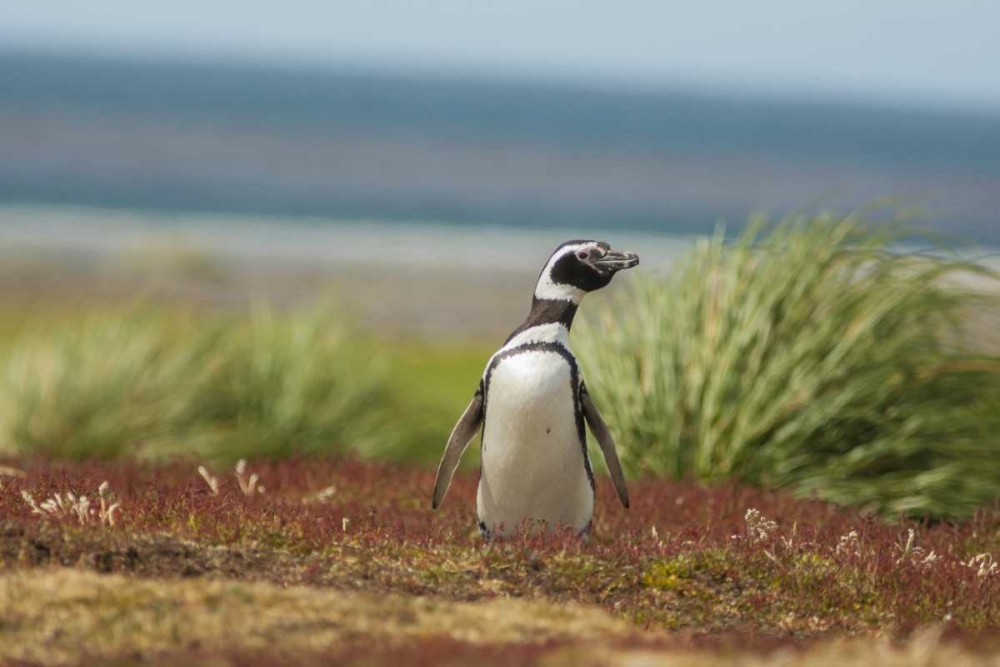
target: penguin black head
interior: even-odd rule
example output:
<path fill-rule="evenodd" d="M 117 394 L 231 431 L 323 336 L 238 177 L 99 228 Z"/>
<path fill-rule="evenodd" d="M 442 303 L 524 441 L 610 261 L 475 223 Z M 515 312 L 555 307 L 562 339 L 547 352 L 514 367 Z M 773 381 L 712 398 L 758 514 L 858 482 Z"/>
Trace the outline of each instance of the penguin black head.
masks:
<path fill-rule="evenodd" d="M 537 283 L 534 296 L 541 300 L 564 300 L 579 303 L 585 293 L 598 290 L 608 285 L 618 271 L 636 266 L 640 261 L 635 253 L 613 251 L 608 243 L 588 240 L 575 240 L 564 243 L 557 248 L 544 267 Z"/>

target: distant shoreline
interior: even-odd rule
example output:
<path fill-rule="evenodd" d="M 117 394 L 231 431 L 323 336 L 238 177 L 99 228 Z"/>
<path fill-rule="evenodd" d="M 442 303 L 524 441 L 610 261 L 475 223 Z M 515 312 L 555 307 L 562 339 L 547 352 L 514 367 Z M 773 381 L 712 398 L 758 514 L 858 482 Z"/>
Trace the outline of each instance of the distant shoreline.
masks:
<path fill-rule="evenodd" d="M 261 216 L 173 215 L 67 207 L 0 207 L 0 299 L 33 309 L 55 304 L 70 308 L 141 298 L 217 308 L 242 308 L 262 300 L 285 308 L 332 297 L 363 324 L 388 335 L 443 340 L 498 340 L 525 316 L 538 270 L 554 247 L 568 238 L 595 238 L 641 254 L 643 271 L 663 273 L 696 242 L 694 236 L 647 235 L 609 230 L 510 229 L 499 227 L 459 227 L 422 221 L 408 223 L 319 219 L 306 221 Z M 986 248 L 965 248 L 964 255 L 1000 272 L 1000 252 Z M 996 286 L 972 274 L 961 279 L 971 286 Z M 617 289 L 592 296 L 592 300 L 612 299 Z"/>
<path fill-rule="evenodd" d="M 568 238 L 600 238 L 618 247 L 643 248 L 647 267 L 665 268 L 694 242 L 695 235 L 650 234 L 583 227 L 577 230 L 508 228 L 499 226 L 460 226 L 416 220 L 409 221 L 314 219 L 204 214 L 160 214 L 143 211 L 108 210 L 80 207 L 0 206 L 0 257 L 5 252 L 76 255 L 98 260 L 160 250 L 200 252 L 236 264 L 261 262 L 270 265 L 290 264 L 341 271 L 355 267 L 460 269 L 491 270 L 502 274 L 537 270 L 554 247 Z"/>
<path fill-rule="evenodd" d="M 594 237 L 641 253 L 647 270 L 664 270 L 689 247 L 694 239 L 592 230 L 567 231 L 464 227 L 415 221 L 408 224 L 380 221 L 314 220 L 310 222 L 260 216 L 168 215 L 71 207 L 0 207 L 0 298 L 34 308 L 56 303 L 69 308 L 138 298 L 223 308 L 244 307 L 262 300 L 285 308 L 333 297 L 351 317 L 387 335 L 446 340 L 479 339 L 492 341 L 514 327 L 527 312 L 536 275 L 553 248 L 567 238 Z"/>

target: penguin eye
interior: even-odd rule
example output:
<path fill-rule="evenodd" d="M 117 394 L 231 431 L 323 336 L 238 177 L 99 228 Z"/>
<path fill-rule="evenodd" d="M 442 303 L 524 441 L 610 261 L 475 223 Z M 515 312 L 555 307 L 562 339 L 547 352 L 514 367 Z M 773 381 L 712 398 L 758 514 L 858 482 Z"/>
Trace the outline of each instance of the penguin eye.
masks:
<path fill-rule="evenodd" d="M 588 250 L 582 250 L 577 252 L 577 258 L 584 261 L 590 258 L 590 254 Z"/>

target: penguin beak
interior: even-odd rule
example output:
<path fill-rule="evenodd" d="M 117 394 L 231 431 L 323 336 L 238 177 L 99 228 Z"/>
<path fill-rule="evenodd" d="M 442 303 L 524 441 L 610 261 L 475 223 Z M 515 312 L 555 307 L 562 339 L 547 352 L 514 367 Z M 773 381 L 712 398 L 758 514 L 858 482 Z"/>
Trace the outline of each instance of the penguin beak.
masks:
<path fill-rule="evenodd" d="M 593 264 L 601 270 L 613 273 L 620 270 L 632 268 L 639 264 L 639 257 L 635 253 L 616 251 L 608 251 L 605 255 L 597 259 L 593 260 Z"/>

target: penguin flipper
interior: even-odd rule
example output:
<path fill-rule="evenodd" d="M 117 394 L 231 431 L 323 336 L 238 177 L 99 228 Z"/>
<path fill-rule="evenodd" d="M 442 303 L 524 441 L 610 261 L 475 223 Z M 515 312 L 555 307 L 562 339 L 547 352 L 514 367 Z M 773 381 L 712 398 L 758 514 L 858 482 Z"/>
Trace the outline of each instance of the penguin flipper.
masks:
<path fill-rule="evenodd" d="M 454 428 L 450 436 L 438 468 L 433 492 L 432 509 L 437 509 L 442 503 L 451 483 L 452 478 L 467 447 L 475 436 L 483 421 L 483 394 L 481 386 Z"/>
<path fill-rule="evenodd" d="M 581 386 L 580 394 L 582 407 L 584 416 L 601 449 L 618 496 L 621 503 L 625 508 L 629 508 L 629 500 L 626 482 L 611 433 L 590 396 L 585 386 Z"/>

